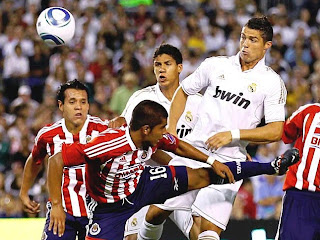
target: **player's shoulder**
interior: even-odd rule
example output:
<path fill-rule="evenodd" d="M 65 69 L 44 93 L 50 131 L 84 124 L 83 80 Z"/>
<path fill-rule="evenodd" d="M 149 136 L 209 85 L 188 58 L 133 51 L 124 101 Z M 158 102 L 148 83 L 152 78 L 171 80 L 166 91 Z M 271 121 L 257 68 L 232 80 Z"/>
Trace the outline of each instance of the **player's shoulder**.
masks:
<path fill-rule="evenodd" d="M 195 94 L 193 94 L 188 96 L 187 100 L 187 104 L 193 104 L 200 103 L 200 102 L 202 99 L 202 95 L 199 93 Z"/>
<path fill-rule="evenodd" d="M 213 56 L 211 57 L 207 57 L 204 61 L 205 64 L 220 64 L 218 65 L 231 62 L 233 58 L 231 55 L 231 57 L 227 56 Z"/>
<path fill-rule="evenodd" d="M 43 127 L 39 130 L 35 139 L 36 143 L 37 141 L 38 143 L 39 139 L 46 139 L 51 138 L 58 134 L 62 131 L 63 120 L 61 119 L 56 122 L 52 124 L 48 124 Z"/>
<path fill-rule="evenodd" d="M 93 125 L 94 126 L 100 125 L 107 126 L 109 122 L 109 120 L 103 120 L 100 118 L 96 116 L 94 116 L 88 115 L 88 117 L 89 123 Z"/>
<path fill-rule="evenodd" d="M 306 112 L 311 113 L 317 112 L 320 112 L 320 104 L 318 103 L 309 103 L 311 104 L 306 104 L 302 106 L 300 106 L 297 110 L 297 112 L 304 112 L 302 111 Z"/>
<path fill-rule="evenodd" d="M 263 75 L 261 76 L 264 76 L 269 79 L 272 80 L 277 80 L 281 79 L 280 75 L 276 72 L 270 67 L 266 65 L 262 68 L 261 67 Z"/>
<path fill-rule="evenodd" d="M 133 97 L 140 97 L 148 95 L 155 95 L 156 93 L 156 85 L 152 85 L 136 91 L 133 95 Z"/>

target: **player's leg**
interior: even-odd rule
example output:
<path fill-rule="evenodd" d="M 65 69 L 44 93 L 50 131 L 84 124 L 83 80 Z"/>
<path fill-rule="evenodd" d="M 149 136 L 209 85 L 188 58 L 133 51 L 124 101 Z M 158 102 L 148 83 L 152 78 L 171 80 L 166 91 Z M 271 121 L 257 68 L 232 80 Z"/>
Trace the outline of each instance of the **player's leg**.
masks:
<path fill-rule="evenodd" d="M 191 240 L 196 240 L 198 236 L 200 229 L 200 220 L 199 216 L 195 216 L 190 210 L 175 210 L 169 217 L 178 227 L 187 238 Z"/>
<path fill-rule="evenodd" d="M 221 232 L 225 230 L 231 214 L 232 208 L 233 203 L 237 193 L 241 185 L 242 181 L 238 181 L 234 184 L 218 185 L 211 185 L 207 187 L 200 190 L 194 203 L 192 207 L 192 210 L 199 214 L 201 218 L 200 227 L 200 233 L 198 239 L 204 240 L 205 239 L 219 240 Z"/>

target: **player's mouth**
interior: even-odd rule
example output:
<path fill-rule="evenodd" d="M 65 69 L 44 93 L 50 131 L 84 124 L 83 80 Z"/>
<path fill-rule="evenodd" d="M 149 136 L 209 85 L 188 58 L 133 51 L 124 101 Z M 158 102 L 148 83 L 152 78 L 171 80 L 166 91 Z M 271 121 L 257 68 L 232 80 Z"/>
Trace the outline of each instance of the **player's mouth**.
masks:
<path fill-rule="evenodd" d="M 160 75 L 159 77 L 159 81 L 162 82 L 163 82 L 167 79 L 166 78 L 164 75 Z"/>
<path fill-rule="evenodd" d="M 80 118 L 84 115 L 81 113 L 76 113 L 75 116 L 76 118 Z"/>

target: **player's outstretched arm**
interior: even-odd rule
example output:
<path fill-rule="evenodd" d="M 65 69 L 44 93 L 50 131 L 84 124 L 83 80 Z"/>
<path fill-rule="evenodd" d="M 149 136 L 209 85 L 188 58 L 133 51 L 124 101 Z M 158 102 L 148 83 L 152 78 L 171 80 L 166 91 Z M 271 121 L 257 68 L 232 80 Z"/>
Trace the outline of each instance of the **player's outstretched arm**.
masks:
<path fill-rule="evenodd" d="M 184 111 L 188 95 L 182 90 L 181 85 L 176 91 L 172 100 L 170 110 L 168 121 L 168 126 L 167 128 L 168 132 L 176 136 L 177 136 L 176 128 L 178 120 Z"/>
<path fill-rule="evenodd" d="M 24 167 L 23 178 L 21 187 L 20 192 L 20 198 L 22 202 L 24 207 L 24 211 L 34 214 L 40 212 L 40 204 L 30 199 L 28 193 L 29 190 L 33 184 L 35 180 L 35 179 L 41 170 L 43 166 L 42 164 L 36 164 L 32 156 L 32 154 L 30 154 L 28 158 Z"/>
<path fill-rule="evenodd" d="M 220 132 L 210 137 L 206 142 L 207 148 L 210 150 L 215 150 L 228 144 L 233 140 L 242 140 L 257 143 L 268 143 L 281 140 L 281 138 L 283 127 L 283 121 L 273 122 L 268 124 L 264 126 L 253 129 L 245 129 Z"/>
<path fill-rule="evenodd" d="M 214 173 L 223 178 L 227 178 L 230 183 L 232 183 L 235 181 L 232 173 L 228 166 L 215 160 L 211 157 L 208 156 L 191 145 L 181 140 L 180 139 L 178 147 L 175 152 L 176 154 L 180 156 L 185 157 L 201 162 L 207 163 L 212 166 Z"/>
<path fill-rule="evenodd" d="M 62 155 L 60 152 L 49 158 L 48 163 L 48 184 L 49 196 L 51 200 L 52 206 L 50 216 L 49 231 L 53 230 L 54 235 L 58 234 L 60 238 L 64 234 L 65 228 L 65 220 L 66 216 L 62 204 L 62 198 L 61 193 L 62 179 L 64 163 L 63 162 Z"/>

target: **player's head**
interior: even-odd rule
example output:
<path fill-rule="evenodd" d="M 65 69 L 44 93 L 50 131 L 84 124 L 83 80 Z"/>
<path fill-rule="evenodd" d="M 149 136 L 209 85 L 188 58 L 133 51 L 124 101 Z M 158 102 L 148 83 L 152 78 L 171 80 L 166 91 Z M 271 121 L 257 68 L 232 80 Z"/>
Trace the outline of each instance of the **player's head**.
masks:
<path fill-rule="evenodd" d="M 257 62 L 263 58 L 266 52 L 272 45 L 273 30 L 271 24 L 266 17 L 254 17 L 249 20 L 242 29 L 241 33 L 240 42 L 240 50 L 241 64 L 246 63 L 245 64 L 254 66 Z"/>
<path fill-rule="evenodd" d="M 181 52 L 175 47 L 169 44 L 163 44 L 155 50 L 153 58 L 154 73 L 156 77 L 157 81 L 161 88 L 171 88 L 169 87 L 177 88 L 179 83 L 179 75 L 183 69 L 182 65 L 182 61 L 183 61 Z"/>
<path fill-rule="evenodd" d="M 77 127 L 82 126 L 86 119 L 89 109 L 89 104 L 88 99 L 89 93 L 87 87 L 82 83 L 76 79 L 75 79 L 61 85 L 58 91 L 57 95 L 57 99 L 59 108 L 62 112 L 68 127 L 68 124 L 72 124 Z"/>
<path fill-rule="evenodd" d="M 158 141 L 162 138 L 162 136 L 166 131 L 167 120 L 168 114 L 166 110 L 163 106 L 156 102 L 148 100 L 144 100 L 137 105 L 134 109 L 132 114 L 132 118 L 130 124 L 130 129 L 134 131 L 139 131 L 143 139 L 143 143 L 144 147 L 152 146 L 156 145 Z"/>

